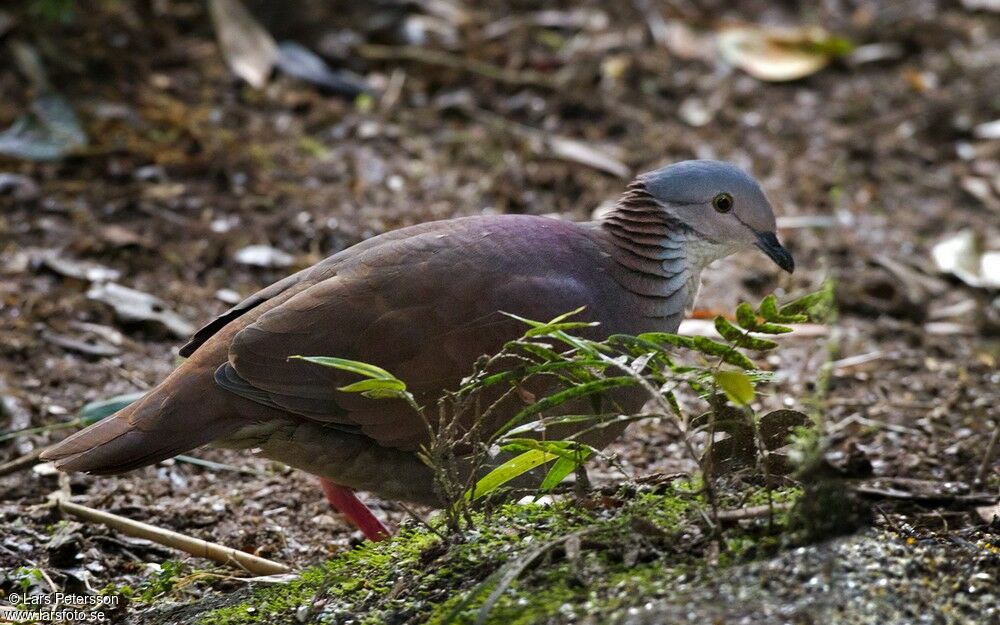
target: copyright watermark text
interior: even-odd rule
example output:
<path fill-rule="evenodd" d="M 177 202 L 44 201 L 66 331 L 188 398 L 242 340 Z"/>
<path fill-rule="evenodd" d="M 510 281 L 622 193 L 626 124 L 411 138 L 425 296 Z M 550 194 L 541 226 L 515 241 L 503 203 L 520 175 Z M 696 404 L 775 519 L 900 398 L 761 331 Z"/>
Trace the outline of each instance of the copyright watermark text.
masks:
<path fill-rule="evenodd" d="M 0 624 L 5 623 L 105 623 L 110 622 L 110 617 L 103 611 L 117 608 L 120 604 L 120 597 L 112 595 L 81 595 L 58 592 L 46 594 L 26 594 L 12 592 L 2 596 L 10 606 L 0 605 Z"/>

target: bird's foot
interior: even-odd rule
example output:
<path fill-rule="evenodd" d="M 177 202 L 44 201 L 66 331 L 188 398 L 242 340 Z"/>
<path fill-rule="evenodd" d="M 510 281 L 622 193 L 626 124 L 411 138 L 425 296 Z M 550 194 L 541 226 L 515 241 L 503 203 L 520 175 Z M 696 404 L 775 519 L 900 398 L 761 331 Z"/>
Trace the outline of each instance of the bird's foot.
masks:
<path fill-rule="evenodd" d="M 324 478 L 320 478 L 320 483 L 327 500 L 333 508 L 345 515 L 349 521 L 361 531 L 367 539 L 374 541 L 382 540 L 392 536 L 393 532 L 381 522 L 365 504 L 357 497 L 352 489 L 335 484 Z"/>

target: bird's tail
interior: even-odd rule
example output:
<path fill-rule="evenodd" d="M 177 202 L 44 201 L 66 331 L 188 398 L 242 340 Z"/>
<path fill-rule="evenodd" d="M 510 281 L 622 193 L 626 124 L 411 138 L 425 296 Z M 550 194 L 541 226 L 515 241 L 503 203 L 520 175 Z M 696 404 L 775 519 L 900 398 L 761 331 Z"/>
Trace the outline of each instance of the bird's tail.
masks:
<path fill-rule="evenodd" d="M 216 386 L 212 376 L 190 361 L 183 364 L 162 383 L 141 399 L 103 420 L 71 436 L 42 453 L 41 459 L 55 461 L 57 468 L 66 471 L 79 471 L 97 474 L 119 473 L 155 463 L 230 434 L 246 422 L 238 418 L 229 394 Z"/>

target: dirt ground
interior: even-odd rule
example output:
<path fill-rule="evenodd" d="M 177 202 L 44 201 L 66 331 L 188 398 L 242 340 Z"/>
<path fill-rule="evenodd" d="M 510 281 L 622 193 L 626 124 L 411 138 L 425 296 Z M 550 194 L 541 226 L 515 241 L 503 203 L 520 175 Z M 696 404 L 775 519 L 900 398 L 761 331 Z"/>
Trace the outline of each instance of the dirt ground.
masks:
<path fill-rule="evenodd" d="M 62 26 L 31 16 L 21 2 L 0 9 L 11 25 L 0 29 L 0 128 L 6 128 L 29 107 L 34 92 L 14 61 L 14 41 L 33 44 L 54 84 L 77 112 L 91 141 L 84 151 L 56 162 L 34 163 L 0 157 L 0 173 L 25 177 L 0 187 L 0 432 L 69 421 L 84 403 L 153 386 L 173 368 L 182 337 L 155 323 L 125 322 L 107 305 L 87 296 L 92 286 L 109 280 L 156 296 L 192 328 L 209 320 L 237 298 L 374 234 L 426 220 L 481 213 L 525 213 L 585 220 L 620 193 L 630 176 L 570 159 L 553 145 L 570 138 L 611 156 L 632 174 L 691 157 L 732 160 L 755 173 L 784 220 L 781 236 L 796 258 L 795 276 L 780 275 L 766 258 L 747 254 L 718 263 L 707 272 L 699 307 L 725 311 L 774 291 L 785 297 L 815 289 L 828 276 L 836 281 L 840 314 L 825 337 L 788 337 L 769 362 L 778 380 L 765 405 L 821 408 L 834 460 L 870 481 L 869 490 L 886 498 L 876 523 L 884 529 L 948 533 L 983 522 L 965 496 L 1000 492 L 1000 460 L 983 460 L 1000 417 L 1000 298 L 936 273 L 930 249 L 945 237 L 970 227 L 1000 249 L 1000 141 L 975 130 L 1000 116 L 1000 15 L 967 2 L 830 0 L 822 3 L 687 1 L 616 3 L 383 3 L 350 10 L 312 1 L 282 12 L 248 3 L 279 40 L 292 38 L 366 78 L 379 92 L 357 103 L 282 74 L 258 91 L 233 78 L 220 56 L 202 2 L 111 2 Z M 348 547 L 360 537 L 326 506 L 313 478 L 248 454 L 205 449 L 191 455 L 230 465 L 220 470 L 173 460 L 119 477 L 71 476 L 72 489 L 82 503 L 301 567 Z M 178 555 L 96 525 L 71 523 L 52 536 L 59 515 L 43 505 L 59 481 L 53 472 L 30 467 L 0 477 L 0 571 L 38 566 L 67 591 L 142 581 L 150 565 Z M 806 79 L 766 84 L 723 62 L 709 36 L 718 25 L 731 21 L 823 26 L 861 48 Z M 691 470 L 691 462 L 661 422 L 635 426 L 614 451 L 633 475 Z M 62 429 L 0 441 L 0 464 L 62 438 Z M 289 258 L 265 268 L 240 261 L 237 253 L 252 245 L 271 246 Z M 393 523 L 407 515 L 397 504 L 367 498 Z M 238 581 L 211 579 L 187 589 L 192 594 Z M 667 37 L 659 38 L 651 14 L 664 19 Z M 412 50 L 439 50 L 448 62 Z M 597 479 L 621 479 L 597 466 Z"/>

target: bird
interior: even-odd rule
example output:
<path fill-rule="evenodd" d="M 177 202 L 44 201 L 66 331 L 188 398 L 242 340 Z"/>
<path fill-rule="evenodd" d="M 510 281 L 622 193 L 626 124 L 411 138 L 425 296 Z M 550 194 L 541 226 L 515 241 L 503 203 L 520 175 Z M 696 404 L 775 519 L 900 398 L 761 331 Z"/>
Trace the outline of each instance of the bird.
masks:
<path fill-rule="evenodd" d="M 477 215 L 416 224 L 369 238 L 252 294 L 201 328 L 179 352 L 186 359 L 144 398 L 47 449 L 41 456 L 63 471 L 113 475 L 149 465 L 206 444 L 238 449 L 256 449 L 264 456 L 318 476 L 327 500 L 373 541 L 391 533 L 355 494 L 358 489 L 387 499 L 441 505 L 431 471 L 418 456 L 429 435 L 425 422 L 404 400 L 371 398 L 337 389 L 358 379 L 353 374 L 290 358 L 299 355 L 333 356 L 373 364 L 394 374 L 425 406 L 458 386 L 481 356 L 498 352 L 507 341 L 523 335 L 524 325 L 510 315 L 542 321 L 581 307 L 580 319 L 597 323 L 587 330 L 596 338 L 653 331 L 674 332 L 693 305 L 703 268 L 719 258 L 756 247 L 789 274 L 795 269 L 792 255 L 777 239 L 774 210 L 758 182 L 741 168 L 723 161 L 689 159 L 636 176 L 602 218 L 584 223 L 533 215 Z M 518 408 L 512 405 L 497 423 L 504 423 Z"/>

